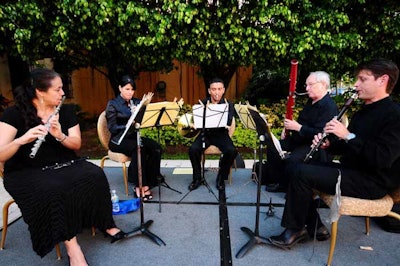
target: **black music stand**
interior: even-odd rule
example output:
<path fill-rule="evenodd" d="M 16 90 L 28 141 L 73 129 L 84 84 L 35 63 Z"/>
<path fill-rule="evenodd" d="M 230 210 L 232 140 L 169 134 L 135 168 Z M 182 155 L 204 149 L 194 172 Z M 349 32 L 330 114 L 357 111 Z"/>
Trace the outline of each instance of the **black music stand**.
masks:
<path fill-rule="evenodd" d="M 156 235 L 149 231 L 149 229 L 148 229 L 153 222 L 153 220 L 150 220 L 146 222 L 144 220 L 143 192 L 142 189 L 142 175 L 141 152 L 141 147 L 140 124 L 136 122 L 135 127 L 135 128 L 137 132 L 137 157 L 138 171 L 138 175 L 140 194 L 140 225 L 129 232 L 127 232 L 126 237 L 128 237 L 138 234 L 136 233 L 140 233 L 148 237 L 153 241 L 159 245 L 166 245 L 164 241 Z M 144 105 L 139 108 L 141 108 L 140 112 L 144 112 L 146 108 L 146 106 Z"/>
<path fill-rule="evenodd" d="M 258 112 L 256 107 L 251 106 L 247 101 L 245 106 L 240 103 L 234 105 L 235 109 L 241 121 L 245 128 L 253 130 L 257 130 L 255 122 L 250 112 L 251 109 L 254 112 Z M 274 137 L 270 131 L 267 123 L 264 121 L 261 123 L 266 125 L 267 135 L 271 141 L 270 144 L 275 146 L 276 149 L 282 158 L 283 153 L 281 147 L 276 146 L 280 143 L 275 143 Z M 256 170 L 253 165 L 251 180 L 242 185 L 245 186 L 251 182 L 251 181 L 256 182 L 261 182 L 262 177 L 260 172 L 260 177 L 257 176 Z M 266 219 L 270 217 L 276 217 L 274 209 L 272 202 L 272 198 L 270 198 L 269 207 L 266 213 Z M 256 159 L 256 148 L 254 151 L 254 163 Z M 256 131 L 259 136 L 264 132 Z M 263 164 L 261 160 L 259 164 Z M 262 121 L 263 120 L 261 116 Z M 268 141 L 268 139 L 265 140 Z"/>
<path fill-rule="evenodd" d="M 149 229 L 148 229 L 153 222 L 153 220 L 150 220 L 146 222 L 144 222 L 144 210 L 143 201 L 142 180 L 142 175 L 141 154 L 141 143 L 140 130 L 140 126 L 138 123 L 136 128 L 137 130 L 137 145 L 138 175 L 140 194 L 140 225 L 129 232 L 127 232 L 126 237 L 129 237 L 135 235 L 139 232 L 150 238 L 152 240 L 159 245 L 166 245 L 164 241 L 156 235 L 149 231 Z"/>
<path fill-rule="evenodd" d="M 256 108 L 252 106 L 247 102 L 246 103 L 246 104 L 239 103 L 234 105 L 234 108 L 241 122 L 245 129 L 246 128 L 252 130 L 256 130 L 256 126 L 254 121 L 250 114 L 249 109 L 252 109 L 257 110 Z M 255 148 L 254 151 L 254 162 L 250 180 L 244 183 L 241 187 L 245 187 L 246 186 L 250 183 L 252 182 L 256 182 L 257 176 L 256 171 L 254 167 L 256 162 L 256 154 L 257 152 Z M 233 196 L 238 194 L 240 192 L 241 188 L 239 187 L 230 195 L 226 198 L 229 198 Z"/>
<path fill-rule="evenodd" d="M 255 128 L 257 132 L 259 141 L 259 172 L 260 176 L 257 181 L 257 190 L 256 213 L 255 229 L 253 233 L 248 227 L 241 227 L 241 230 L 247 234 L 251 239 L 240 249 L 236 255 L 236 258 L 241 258 L 256 244 L 269 244 L 270 242 L 268 239 L 259 235 L 259 227 L 260 205 L 261 185 L 262 167 L 263 151 L 266 144 L 266 139 L 271 137 L 271 133 L 266 122 L 257 110 L 249 109 L 249 113 L 256 127 Z"/>
<path fill-rule="evenodd" d="M 206 106 L 203 103 L 193 106 L 193 113 L 194 121 L 196 128 L 201 128 L 202 148 L 202 154 L 203 158 L 202 162 L 201 183 L 203 185 L 205 185 L 209 192 L 213 194 L 217 201 L 219 200 L 216 195 L 207 182 L 205 178 L 205 152 L 206 148 L 205 139 L 205 130 L 208 128 L 212 128 L 225 127 L 227 124 L 229 106 L 227 103 L 226 105 L 220 104 L 211 105 L 207 102 Z M 177 203 L 178 204 L 193 190 L 189 190 Z"/>
<path fill-rule="evenodd" d="M 173 125 L 177 117 L 180 110 L 179 103 L 175 101 L 169 102 L 163 101 L 165 102 L 152 103 L 148 104 L 145 111 L 142 121 L 141 128 L 152 127 L 156 127 L 158 135 L 158 143 L 160 143 L 160 129 L 162 126 Z M 161 186 L 169 189 L 177 193 L 181 194 L 183 193 L 169 186 L 165 180 L 161 181 L 161 175 L 158 178 L 159 212 L 161 212 Z"/>

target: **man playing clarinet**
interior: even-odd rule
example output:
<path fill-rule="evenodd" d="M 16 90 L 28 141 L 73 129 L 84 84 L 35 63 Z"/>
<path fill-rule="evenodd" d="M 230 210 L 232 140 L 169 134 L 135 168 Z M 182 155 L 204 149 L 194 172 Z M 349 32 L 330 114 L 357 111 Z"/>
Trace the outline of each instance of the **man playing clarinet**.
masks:
<path fill-rule="evenodd" d="M 313 199 L 313 189 L 335 196 L 336 185 L 340 186 L 341 193 L 337 195 L 340 200 L 340 195 L 368 199 L 379 199 L 400 186 L 400 105 L 392 101 L 390 95 L 398 79 L 399 70 L 396 64 L 386 59 L 374 59 L 358 65 L 355 72 L 356 80 L 354 87 L 359 97 L 364 103 L 360 110 L 354 114 L 347 128 L 335 118 L 328 122 L 324 128 L 324 133 L 330 135 L 319 147 L 340 156 L 340 163 L 327 163 L 323 165 L 307 164 L 301 163 L 290 169 L 289 174 L 290 178 L 281 225 L 286 229 L 280 235 L 270 237 L 270 241 L 275 245 L 285 248 L 291 247 L 297 243 L 305 240 L 308 236 L 308 232 L 316 230 L 316 240 L 326 240 L 329 233 L 319 218 L 316 205 Z M 314 136 L 313 145 L 317 145 L 322 137 L 321 133 Z"/>

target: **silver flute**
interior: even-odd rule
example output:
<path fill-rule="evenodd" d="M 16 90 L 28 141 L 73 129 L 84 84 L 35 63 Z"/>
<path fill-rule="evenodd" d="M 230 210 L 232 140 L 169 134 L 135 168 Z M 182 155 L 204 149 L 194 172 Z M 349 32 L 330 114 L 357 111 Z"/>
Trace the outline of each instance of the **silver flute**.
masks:
<path fill-rule="evenodd" d="M 47 131 L 47 132 L 45 135 L 39 136 L 32 148 L 29 157 L 31 158 L 35 158 L 36 154 L 38 151 L 40 147 L 45 140 L 45 138 L 47 135 L 50 128 L 50 121 L 53 117 L 59 113 L 61 107 L 65 100 L 66 96 L 63 96 L 61 101 L 59 105 L 56 108 L 53 114 L 50 115 L 46 122 L 44 126 L 46 127 Z"/>
<path fill-rule="evenodd" d="M 322 137 L 316 145 L 314 145 L 306 156 L 304 160 L 305 163 L 307 163 L 312 159 L 313 155 L 317 152 L 321 145 L 322 145 L 329 135 L 325 132 L 323 132 L 322 135 Z M 352 104 L 358 97 L 358 93 L 356 90 L 352 90 L 351 93 L 352 93 L 351 97 L 347 100 L 337 116 L 337 120 L 340 120 L 345 113 Z"/>

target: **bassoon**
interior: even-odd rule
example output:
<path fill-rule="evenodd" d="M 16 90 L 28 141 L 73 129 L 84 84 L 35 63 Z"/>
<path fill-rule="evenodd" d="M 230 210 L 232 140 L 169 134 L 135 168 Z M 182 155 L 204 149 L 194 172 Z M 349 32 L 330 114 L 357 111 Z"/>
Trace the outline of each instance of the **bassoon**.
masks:
<path fill-rule="evenodd" d="M 291 62 L 290 78 L 289 93 L 286 108 L 286 113 L 285 118 L 288 119 L 292 120 L 293 118 L 293 110 L 295 103 L 295 94 L 297 79 L 297 72 L 298 62 L 296 59 L 292 59 Z M 284 135 L 287 137 L 289 133 L 289 130 L 285 129 Z"/>
<path fill-rule="evenodd" d="M 329 134 L 323 132 L 322 137 L 316 145 L 312 146 L 311 150 L 309 152 L 306 156 L 304 160 L 305 163 L 308 163 L 312 158 L 329 135 Z M 350 91 L 353 93 L 349 99 L 347 100 L 337 116 L 337 120 L 340 120 L 346 112 L 348 109 L 358 97 L 358 95 L 357 91 L 353 90 L 354 91 Z"/>

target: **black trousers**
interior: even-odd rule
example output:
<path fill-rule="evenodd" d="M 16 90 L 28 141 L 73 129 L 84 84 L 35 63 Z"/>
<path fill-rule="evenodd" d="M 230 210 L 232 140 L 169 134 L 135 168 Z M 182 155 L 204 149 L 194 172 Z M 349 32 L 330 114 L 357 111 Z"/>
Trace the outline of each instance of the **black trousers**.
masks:
<path fill-rule="evenodd" d="M 142 182 L 143 186 L 155 187 L 158 183 L 157 177 L 162 174 L 160 172 L 160 167 L 162 152 L 162 147 L 155 141 L 149 138 L 141 137 L 142 144 L 141 149 Z M 109 147 L 111 151 L 123 153 L 126 155 L 131 157 L 131 161 L 128 168 L 128 181 L 138 186 L 139 185 L 138 176 L 138 167 L 137 144 L 137 140 L 135 136 L 130 136 L 123 139 L 120 145 L 117 145 L 111 142 L 109 143 Z"/>
<path fill-rule="evenodd" d="M 233 144 L 232 140 L 229 136 L 227 130 L 219 130 L 216 132 L 205 132 L 204 137 L 205 149 L 212 145 L 218 147 L 221 151 L 223 155 L 220 162 L 220 167 L 218 177 L 225 179 L 228 179 L 229 173 L 234 160 L 237 155 L 237 151 Z M 193 170 L 193 180 L 201 179 L 201 158 L 203 150 L 203 137 L 201 133 L 195 140 L 189 149 L 189 155 Z"/>
<path fill-rule="evenodd" d="M 377 199 L 382 197 L 387 194 L 387 190 L 375 184 L 367 174 L 359 171 L 341 168 L 341 165 L 336 163 L 327 163 L 323 165 L 307 164 L 294 164 L 286 170 L 290 177 L 289 185 L 286 197 L 286 201 L 281 224 L 283 227 L 296 230 L 302 229 L 306 226 L 312 229 L 319 226 L 321 222 L 317 211 L 317 207 L 313 198 L 313 189 L 329 194 L 335 195 L 335 189 L 340 169 L 341 175 L 341 192 L 342 196 L 349 196 L 367 199 Z"/>
<path fill-rule="evenodd" d="M 287 158 L 283 159 L 280 156 L 271 139 L 267 139 L 267 172 L 262 174 L 266 180 L 262 182 L 268 184 L 271 183 L 279 183 L 282 187 L 287 187 L 289 182 L 289 175 L 287 172 L 287 168 L 290 168 L 292 164 L 295 164 L 303 162 L 306 155 L 310 150 L 310 144 L 301 144 L 295 143 L 289 138 L 280 141 L 281 146 L 284 151 L 289 152 Z M 332 156 L 328 155 L 324 150 L 320 149 L 313 157 L 312 162 L 328 162 L 332 160 Z"/>

